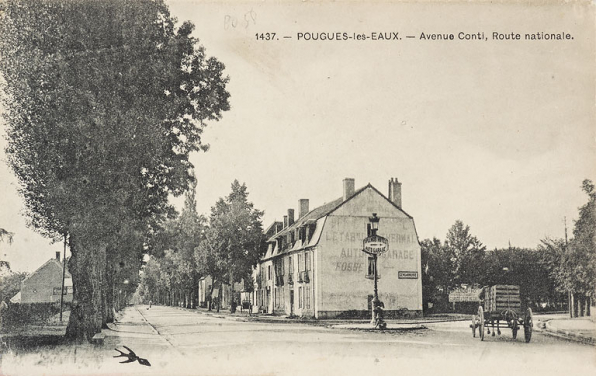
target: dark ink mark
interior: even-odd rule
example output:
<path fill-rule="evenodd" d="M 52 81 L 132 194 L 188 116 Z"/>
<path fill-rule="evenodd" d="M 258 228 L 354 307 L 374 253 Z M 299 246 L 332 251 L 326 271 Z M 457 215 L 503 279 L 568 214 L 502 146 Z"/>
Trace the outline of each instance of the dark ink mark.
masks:
<path fill-rule="evenodd" d="M 138 357 L 131 349 L 126 346 L 123 345 L 124 348 L 130 352 L 128 354 L 116 348 L 115 350 L 119 352 L 120 354 L 112 357 L 115 357 L 113 358 L 120 357 L 125 357 L 129 359 L 119 362 L 122 363 L 128 363 L 132 362 L 137 361 L 142 365 L 149 366 L 151 366 L 150 362 L 146 359 Z"/>

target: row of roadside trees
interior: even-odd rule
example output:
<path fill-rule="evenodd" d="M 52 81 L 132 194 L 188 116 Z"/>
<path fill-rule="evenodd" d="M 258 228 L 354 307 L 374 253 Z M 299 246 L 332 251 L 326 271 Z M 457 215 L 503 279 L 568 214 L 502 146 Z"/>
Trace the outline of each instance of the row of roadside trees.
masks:
<path fill-rule="evenodd" d="M 159 242 L 142 272 L 139 294 L 144 303 L 150 301 L 162 304 L 195 308 L 198 303 L 198 283 L 200 278 L 209 276 L 212 280 L 211 287 L 220 289 L 218 296 L 221 296 L 221 289 L 224 284 L 233 288 L 235 283 L 244 282 L 249 289 L 252 285 L 252 268 L 263 254 L 265 244 L 261 219 L 263 212 L 255 208 L 248 198 L 247 186 L 236 181 L 232 182 L 230 194 L 224 198 L 220 198 L 212 208 L 208 219 L 197 213 L 194 188 L 187 193 L 184 206 L 179 217 L 169 221 L 157 238 Z M 206 293 L 211 296 L 212 290 Z M 232 289 L 231 296 L 235 295 Z"/>
<path fill-rule="evenodd" d="M 559 309 L 570 307 L 573 317 L 589 315 L 591 302 L 596 292 L 596 193 L 593 183 L 589 180 L 583 180 L 582 189 L 588 196 L 588 202 L 579 209 L 579 219 L 575 222 L 572 239 L 544 239 L 534 249 L 511 247 L 500 249 L 488 250 L 471 232 L 469 227 L 459 220 L 450 228 L 444 241 L 435 238 L 422 240 L 423 293 L 426 304 L 432 303 L 434 310 L 449 310 L 448 293 L 462 286 L 488 286 L 498 284 L 512 284 L 519 285 L 523 299 L 529 302 L 534 308 Z"/>
<path fill-rule="evenodd" d="M 135 291 L 144 253 L 151 253 L 164 224 L 176 214 L 168 199 L 169 195 L 179 196 L 187 191 L 195 180 L 189 156 L 192 152 L 208 149 L 201 139 L 202 131 L 208 122 L 218 120 L 229 107 L 223 63 L 208 57 L 193 35 L 193 24 L 186 22 L 179 26 L 162 0 L 39 1 L 35 0 L 7 0 L 0 3 L 0 80 L 2 104 L 7 131 L 8 146 L 6 150 L 9 165 L 17 176 L 31 226 L 48 238 L 68 242 L 71 254 L 68 266 L 73 278 L 74 298 L 66 335 L 76 339 L 89 339 L 111 320 L 121 293 L 131 294 Z"/>

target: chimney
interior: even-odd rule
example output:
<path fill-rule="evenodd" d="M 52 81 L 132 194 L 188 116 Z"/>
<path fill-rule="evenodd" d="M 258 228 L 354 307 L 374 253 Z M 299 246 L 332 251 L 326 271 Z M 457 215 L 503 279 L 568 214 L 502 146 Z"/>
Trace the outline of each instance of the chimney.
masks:
<path fill-rule="evenodd" d="M 60 261 L 60 256 L 61 254 L 58 250 L 56 253 L 55 251 L 56 259 L 56 260 Z"/>
<path fill-rule="evenodd" d="M 294 209 L 288 209 L 288 226 L 291 226 L 294 222 Z"/>
<path fill-rule="evenodd" d="M 283 228 L 284 230 L 287 226 L 288 228 L 288 217 L 289 216 L 285 215 L 283 217 Z"/>
<path fill-rule="evenodd" d="M 299 202 L 299 218 L 301 218 L 306 215 L 309 211 L 309 199 L 300 199 Z"/>
<path fill-rule="evenodd" d="M 355 180 L 352 178 L 345 178 L 343 181 L 343 198 L 344 202 L 346 200 L 354 194 L 355 190 Z"/>
<path fill-rule="evenodd" d="M 388 197 L 390 201 L 394 203 L 397 207 L 402 208 L 402 202 L 401 183 L 397 181 L 399 180 L 396 178 L 391 178 L 389 181 L 389 188 Z"/>

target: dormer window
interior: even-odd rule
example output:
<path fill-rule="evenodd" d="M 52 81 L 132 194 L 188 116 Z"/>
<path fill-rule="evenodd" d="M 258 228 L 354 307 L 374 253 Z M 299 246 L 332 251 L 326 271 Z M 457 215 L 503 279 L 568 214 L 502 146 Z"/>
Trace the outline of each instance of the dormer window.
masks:
<path fill-rule="evenodd" d="M 306 233 L 307 231 L 305 226 L 304 226 L 299 229 L 299 239 L 303 241 L 307 240 L 306 239 Z"/>
<path fill-rule="evenodd" d="M 311 224 L 309 225 L 308 226 L 306 236 L 308 241 L 310 241 L 311 240 L 315 230 L 316 226 L 316 224 Z"/>

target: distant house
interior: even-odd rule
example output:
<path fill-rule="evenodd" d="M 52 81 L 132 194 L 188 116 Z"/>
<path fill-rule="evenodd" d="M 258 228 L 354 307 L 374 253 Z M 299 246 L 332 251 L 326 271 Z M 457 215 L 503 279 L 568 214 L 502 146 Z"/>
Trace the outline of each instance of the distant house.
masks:
<path fill-rule="evenodd" d="M 211 298 L 220 298 L 220 308 L 228 308 L 232 301 L 230 285 L 225 283 L 221 284 L 221 297 L 219 297 L 219 291 L 220 283 L 213 287 L 213 280 L 211 276 L 200 278 L 198 289 L 199 301 L 199 305 L 203 307 L 207 307 L 208 301 Z M 235 295 L 234 300 L 237 305 L 240 305 L 241 301 L 241 296 L 244 290 L 244 283 L 235 283 L 234 286 Z"/>
<path fill-rule="evenodd" d="M 37 303 L 60 302 L 60 296 L 62 289 L 63 268 L 60 260 L 60 254 L 58 251 L 55 258 L 49 260 L 40 267 L 21 282 L 20 303 Z M 73 298 L 72 280 L 72 276 L 67 270 L 65 274 L 64 291 L 64 302 L 71 302 Z"/>

